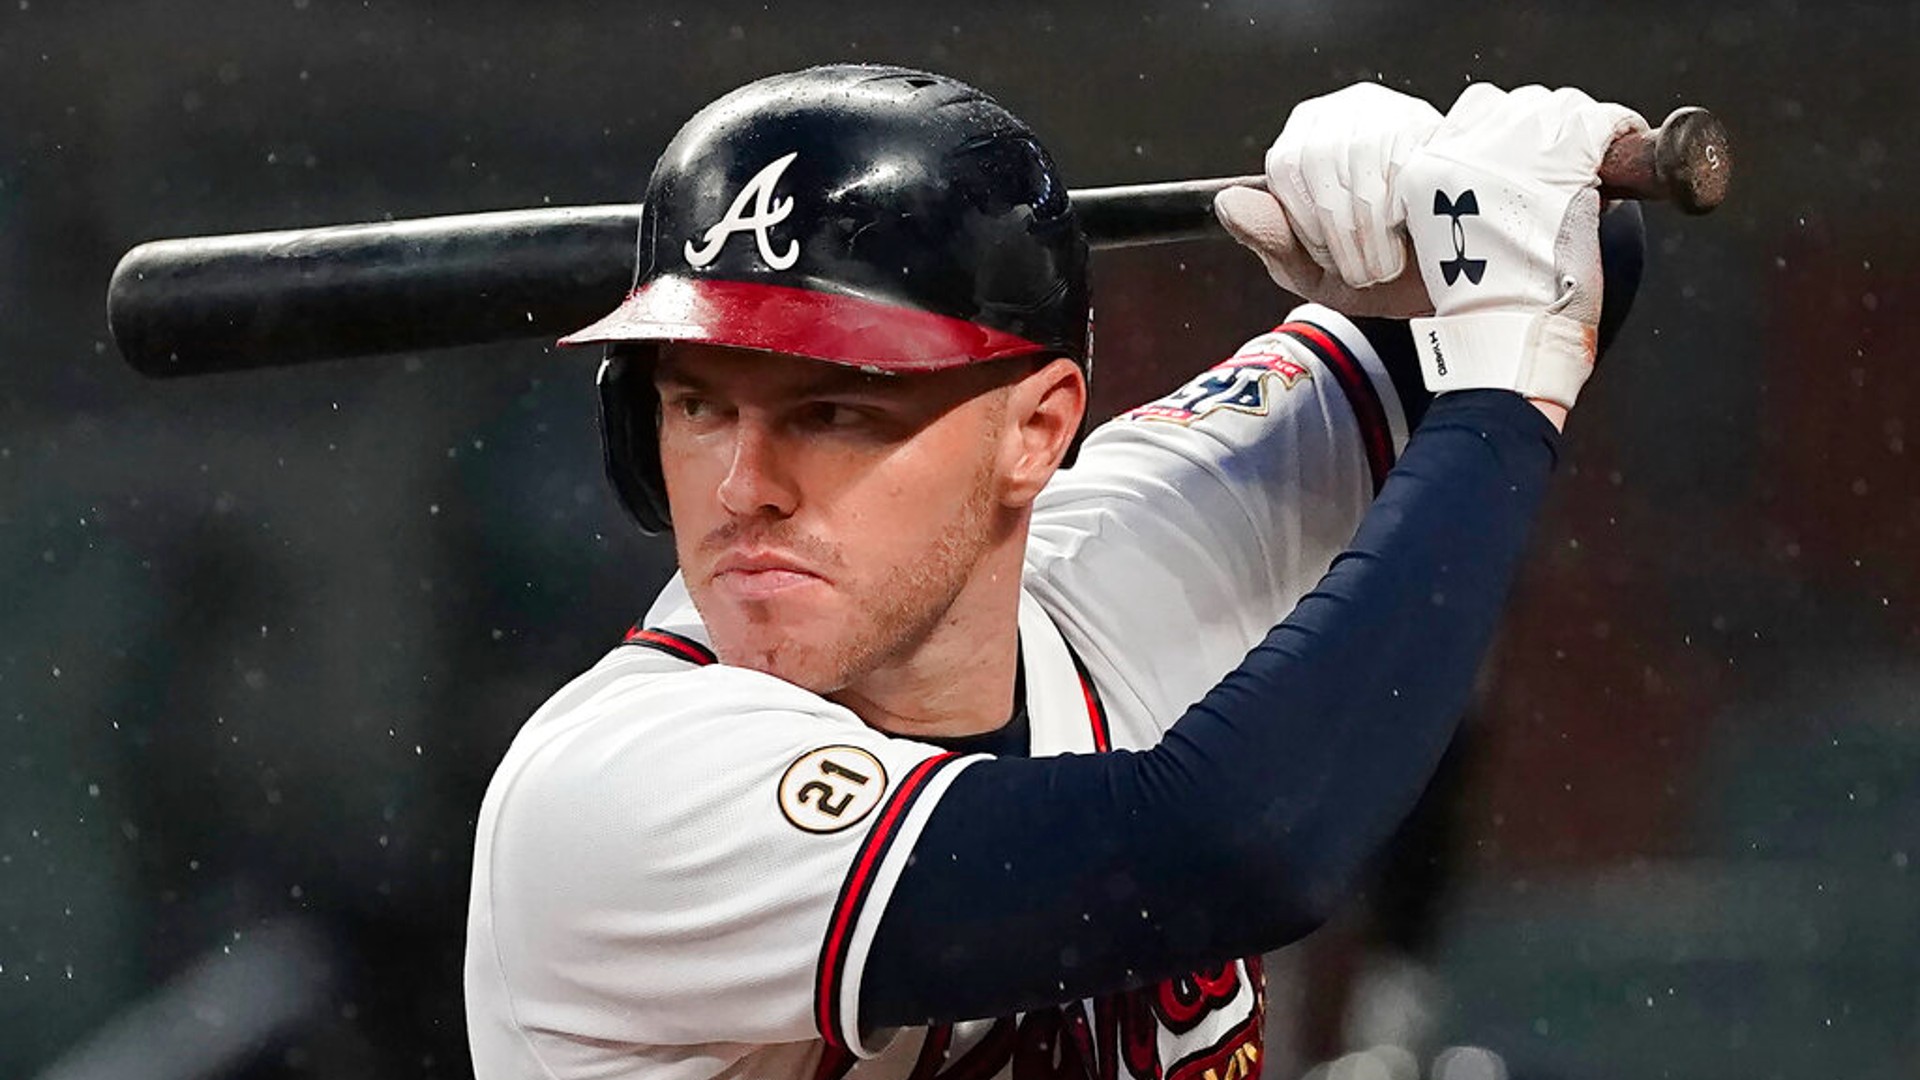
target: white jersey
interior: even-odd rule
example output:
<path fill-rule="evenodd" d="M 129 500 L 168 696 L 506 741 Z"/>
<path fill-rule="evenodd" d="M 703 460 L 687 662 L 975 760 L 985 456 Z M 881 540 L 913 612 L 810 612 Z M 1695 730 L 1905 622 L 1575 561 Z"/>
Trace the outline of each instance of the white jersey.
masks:
<path fill-rule="evenodd" d="M 1258 1075 L 1263 986 L 1257 957 L 1135 991 L 1016 1016 L 910 1030 L 863 1030 L 856 1013 L 866 956 L 906 857 L 952 779 L 977 759 L 871 729 L 850 711 L 769 675 L 713 663 L 704 628 L 676 577 L 627 642 L 555 695 L 522 729 L 491 782 L 478 822 L 465 977 L 470 1042 L 479 1079 L 608 1080 L 992 1080 L 1053 1074 L 1065 1042 L 1101 1076 L 1235 1080 Z M 1033 756 L 1148 747 L 1286 614 L 1349 540 L 1406 434 L 1392 383 L 1356 328 L 1332 311 L 1310 305 L 1168 397 L 1099 427 L 1036 503 L 1018 621 Z"/>

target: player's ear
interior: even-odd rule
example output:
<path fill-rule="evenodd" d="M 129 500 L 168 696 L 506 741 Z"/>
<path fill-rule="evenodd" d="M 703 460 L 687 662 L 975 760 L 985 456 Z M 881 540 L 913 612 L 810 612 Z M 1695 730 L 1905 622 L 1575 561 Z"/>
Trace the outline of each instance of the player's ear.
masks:
<path fill-rule="evenodd" d="M 1085 376 L 1072 360 L 1058 356 L 1012 384 L 1008 397 L 1003 444 L 1003 500 L 1010 506 L 1023 507 L 1030 504 L 1058 469 L 1079 429 L 1089 401 Z"/>

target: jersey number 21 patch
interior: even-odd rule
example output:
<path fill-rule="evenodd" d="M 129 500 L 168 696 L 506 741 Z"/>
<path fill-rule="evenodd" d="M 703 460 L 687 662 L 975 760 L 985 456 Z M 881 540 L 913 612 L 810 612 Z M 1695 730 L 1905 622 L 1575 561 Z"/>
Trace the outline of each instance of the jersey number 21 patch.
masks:
<path fill-rule="evenodd" d="M 779 785 L 778 800 L 783 814 L 793 826 L 809 833 L 834 833 L 858 823 L 878 805 L 887 788 L 887 778 L 881 762 L 867 750 L 845 745 L 818 748 L 801 755 L 785 770 Z"/>

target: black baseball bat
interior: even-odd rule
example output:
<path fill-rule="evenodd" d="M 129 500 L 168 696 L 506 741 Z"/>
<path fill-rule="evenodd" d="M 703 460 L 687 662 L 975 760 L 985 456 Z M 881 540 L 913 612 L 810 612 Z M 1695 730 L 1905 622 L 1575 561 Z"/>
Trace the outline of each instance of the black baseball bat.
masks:
<path fill-rule="evenodd" d="M 561 336 L 612 310 L 630 287 L 640 206 L 623 204 L 486 213 L 283 231 L 154 241 L 135 247 L 122 258 L 108 286 L 108 321 L 115 343 L 128 364 L 154 378 L 204 374 L 427 349 Z M 1656 130 L 1615 140 L 1600 169 L 1605 197 L 1668 200 L 1689 213 L 1706 213 L 1723 200 L 1733 165 L 1725 130 L 1710 113 L 1692 106 L 1676 111 Z M 1105 249 L 1225 236 L 1211 214 L 1212 197 L 1223 186 L 1262 186 L 1259 175 L 1073 190 L 1071 200 L 1093 247 Z"/>

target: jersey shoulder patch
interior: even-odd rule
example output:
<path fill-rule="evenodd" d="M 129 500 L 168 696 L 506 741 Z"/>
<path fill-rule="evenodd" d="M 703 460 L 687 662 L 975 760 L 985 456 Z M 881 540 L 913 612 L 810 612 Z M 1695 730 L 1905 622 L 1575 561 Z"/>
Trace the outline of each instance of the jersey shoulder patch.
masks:
<path fill-rule="evenodd" d="M 1202 372 L 1165 397 L 1122 414 L 1122 419 L 1190 424 L 1222 409 L 1257 416 L 1267 415 L 1275 395 L 1289 391 L 1312 376 L 1310 369 L 1287 352 L 1286 335 L 1273 331 L 1250 340 L 1226 360 Z"/>
<path fill-rule="evenodd" d="M 888 787 L 886 768 L 873 753 L 853 745 L 831 745 L 810 750 L 796 758 L 783 773 L 778 789 L 778 804 L 787 821 L 800 831 L 819 834 L 838 832 L 862 821 L 879 804 Z"/>

